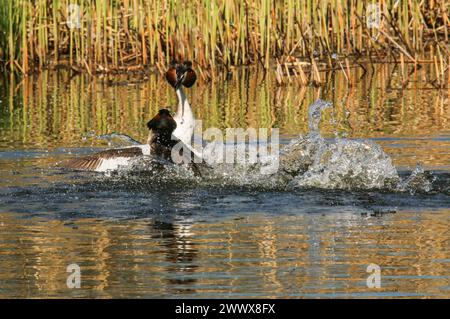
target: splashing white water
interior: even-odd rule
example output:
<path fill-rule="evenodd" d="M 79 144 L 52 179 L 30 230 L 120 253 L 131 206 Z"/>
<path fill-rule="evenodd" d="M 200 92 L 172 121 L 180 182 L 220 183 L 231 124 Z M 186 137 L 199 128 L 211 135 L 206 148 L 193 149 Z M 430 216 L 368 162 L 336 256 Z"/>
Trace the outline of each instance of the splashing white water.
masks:
<path fill-rule="evenodd" d="M 281 150 L 279 157 L 261 157 L 258 163 L 249 163 L 244 160 L 236 163 L 219 163 L 214 165 L 204 166 L 200 165 L 200 176 L 193 174 L 189 165 L 178 166 L 166 162 L 162 163 L 154 160 L 137 161 L 133 166 L 121 169 L 122 172 L 151 172 L 153 180 L 186 180 L 204 185 L 218 184 L 223 187 L 230 186 L 245 186 L 254 188 L 287 189 L 310 188 L 357 190 L 386 189 L 394 191 L 422 191 L 427 192 L 432 189 L 432 183 L 419 165 L 407 180 L 402 181 L 390 158 L 379 145 L 372 141 L 364 139 L 356 140 L 336 137 L 326 140 L 320 134 L 319 125 L 323 111 L 334 106 L 330 103 L 319 99 L 308 108 L 308 121 L 309 133 L 292 140 L 288 145 Z M 261 173 L 263 166 L 279 159 L 278 172 L 269 175 Z M 119 138 L 128 143 L 136 142 L 127 136 L 116 134 L 109 134 L 108 139 Z M 214 151 L 209 155 L 204 153 L 204 158 L 213 155 Z"/>
<path fill-rule="evenodd" d="M 308 111 L 308 120 L 309 134 L 312 135 L 320 135 L 319 126 L 321 120 L 322 114 L 324 110 L 333 106 L 332 103 L 319 99 L 309 106 Z"/>
<path fill-rule="evenodd" d="M 334 189 L 377 189 L 391 187 L 399 181 L 399 177 L 397 171 L 393 165 L 389 156 L 384 153 L 380 146 L 369 140 L 351 140 L 337 137 L 328 141 L 322 138 L 319 131 L 319 125 L 323 110 L 332 107 L 331 103 L 320 100 L 316 100 L 308 109 L 310 132 L 305 136 L 300 136 L 283 149 L 283 154 L 281 158 L 281 169 L 292 177 L 288 184 L 288 188 L 311 187 Z"/>
<path fill-rule="evenodd" d="M 320 134 L 319 125 L 323 111 L 331 107 L 331 103 L 319 99 L 309 106 L 308 119 L 309 133 L 292 140 L 289 145 L 283 148 L 279 157 L 279 171 L 275 174 L 269 175 L 259 174 L 259 168 L 260 164 L 216 167 L 212 174 L 216 178 L 221 177 L 229 183 L 245 186 L 291 189 L 306 188 L 339 189 L 354 190 L 387 189 L 401 191 L 413 190 L 426 191 L 432 190 L 431 184 L 422 171 L 414 171 L 406 181 L 402 181 L 391 159 L 382 149 L 379 145 L 372 141 L 363 139 L 355 140 L 337 137 L 326 141 Z"/>
<path fill-rule="evenodd" d="M 112 147 L 123 147 L 137 145 L 142 144 L 131 137 L 125 134 L 115 133 L 106 134 L 102 135 L 97 135 L 94 133 L 87 133 L 83 138 L 83 139 L 90 138 L 95 138 L 105 140 L 107 141 L 109 146 Z"/>
<path fill-rule="evenodd" d="M 417 191 L 422 192 L 430 192 L 432 189 L 432 184 L 434 180 L 435 182 L 435 177 L 430 177 L 429 172 L 425 172 L 421 164 L 417 164 L 415 169 L 408 178 L 407 177 L 404 181 L 400 181 L 397 185 L 397 191 L 408 191 L 412 194 L 416 193 Z"/>
<path fill-rule="evenodd" d="M 307 162 L 303 162 L 304 171 L 298 171 L 289 184 L 290 187 L 313 187 L 335 189 L 376 189 L 392 187 L 399 179 L 397 171 L 392 164 L 390 157 L 383 152 L 379 145 L 371 141 L 365 140 L 356 140 L 338 139 L 328 142 L 320 138 L 312 138 L 308 136 L 303 140 L 309 153 L 307 155 Z M 292 148 L 285 152 L 295 152 Z M 296 159 L 301 163 L 301 158 Z"/>

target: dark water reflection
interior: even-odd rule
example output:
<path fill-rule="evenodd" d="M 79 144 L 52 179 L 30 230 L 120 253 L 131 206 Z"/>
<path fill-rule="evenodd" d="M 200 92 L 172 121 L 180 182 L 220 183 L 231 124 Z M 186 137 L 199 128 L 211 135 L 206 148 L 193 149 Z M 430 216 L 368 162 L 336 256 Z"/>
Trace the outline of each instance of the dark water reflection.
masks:
<path fill-rule="evenodd" d="M 359 215 L 337 210 L 332 214 L 310 214 L 254 212 L 228 214 L 224 216 L 188 216 L 178 215 L 133 219 L 84 218 L 68 221 L 35 217 L 24 219 L 15 214 L 3 213 L 0 238 L 2 255 L 0 266 L 7 271 L 1 273 L 1 297 L 87 296 L 98 297 L 342 297 L 384 296 L 448 297 L 449 281 L 449 211 L 426 211 L 376 215 Z M 369 290 L 366 285 L 366 266 L 374 262 L 382 267 L 382 288 Z M 66 285 L 66 266 L 72 263 L 80 265 L 82 273 L 82 289 L 68 289 Z"/>
<path fill-rule="evenodd" d="M 406 177 L 419 161 L 436 179 L 433 192 L 412 194 L 383 191 L 345 191 L 312 189 L 292 191 L 200 184 L 179 180 L 158 184 L 148 181 L 118 180 L 87 174 L 77 174 L 54 168 L 54 163 L 73 155 L 89 153 L 93 148 L 106 146 L 105 141 L 85 137 L 88 133 L 101 134 L 120 132 L 141 140 L 145 140 L 145 122 L 162 106 L 175 105 L 175 94 L 154 74 L 138 83 L 136 79 L 91 79 L 81 76 L 72 78 L 66 73 L 45 73 L 19 82 L 8 79 L 1 82 L 0 107 L 0 297 L 356 297 L 450 297 L 450 120 L 449 91 L 435 90 L 421 80 L 421 69 L 402 90 L 398 69 L 388 65 L 376 65 L 374 73 L 355 70 L 348 85 L 342 74 L 326 75 L 326 84 L 321 87 L 302 87 L 295 83 L 279 88 L 270 74 L 266 80 L 255 70 L 236 73 L 230 81 L 207 84 L 198 83 L 189 93 L 197 117 L 203 120 L 203 127 L 279 127 L 285 144 L 292 137 L 307 130 L 307 106 L 318 97 L 331 101 L 337 106 L 324 114 L 322 130 L 326 136 L 369 137 L 379 143 Z M 381 289 L 371 289 L 366 286 L 367 266 L 373 262 L 382 270 Z M 68 289 L 66 267 L 73 263 L 81 266 L 81 289 Z"/>

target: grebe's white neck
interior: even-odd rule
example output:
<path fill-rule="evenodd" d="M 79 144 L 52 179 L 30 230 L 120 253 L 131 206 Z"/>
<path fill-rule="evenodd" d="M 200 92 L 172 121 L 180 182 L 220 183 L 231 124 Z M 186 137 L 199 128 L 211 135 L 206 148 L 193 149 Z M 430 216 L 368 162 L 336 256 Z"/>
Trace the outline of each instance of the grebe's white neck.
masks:
<path fill-rule="evenodd" d="M 177 124 L 176 128 L 172 135 L 180 140 L 187 145 L 191 145 L 192 135 L 193 137 L 194 125 L 195 121 L 192 110 L 189 103 L 187 98 L 181 86 L 176 90 L 178 101 L 178 107 L 175 116 L 173 117 Z"/>
<path fill-rule="evenodd" d="M 181 86 L 176 90 L 176 91 L 178 99 L 178 108 L 175 116 L 178 117 L 183 120 L 183 118 L 185 114 L 189 116 L 189 113 L 193 114 L 187 98 Z"/>

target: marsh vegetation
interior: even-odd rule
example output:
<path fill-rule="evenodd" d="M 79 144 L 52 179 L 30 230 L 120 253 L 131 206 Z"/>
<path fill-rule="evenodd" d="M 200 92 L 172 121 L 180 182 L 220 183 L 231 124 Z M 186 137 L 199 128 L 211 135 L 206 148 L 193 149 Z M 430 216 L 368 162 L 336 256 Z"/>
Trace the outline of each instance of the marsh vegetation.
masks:
<path fill-rule="evenodd" d="M 171 59 L 189 59 L 194 61 L 201 79 L 213 79 L 236 66 L 258 65 L 276 74 L 279 85 L 298 79 L 301 83 L 325 81 L 319 75 L 319 70 L 336 69 L 349 76 L 350 69 L 362 60 L 420 64 L 431 62 L 437 73 L 429 80 L 438 86 L 444 86 L 449 65 L 449 3 L 445 1 L 385 0 L 374 3 L 353 0 L 347 1 L 324 0 L 320 1 L 287 0 L 283 1 L 259 0 L 234 1 L 214 0 L 188 1 L 164 0 L 112 0 L 98 1 L 76 0 L 17 0 L 0 7 L 0 59 L 4 68 L 26 74 L 44 69 L 65 66 L 77 72 L 84 71 L 91 75 L 102 73 L 163 71 Z"/>

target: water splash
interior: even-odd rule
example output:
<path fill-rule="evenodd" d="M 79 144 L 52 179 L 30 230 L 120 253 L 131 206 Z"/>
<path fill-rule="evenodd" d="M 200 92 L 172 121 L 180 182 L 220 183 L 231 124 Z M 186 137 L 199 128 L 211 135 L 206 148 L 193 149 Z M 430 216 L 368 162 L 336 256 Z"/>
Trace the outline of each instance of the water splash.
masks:
<path fill-rule="evenodd" d="M 293 177 L 289 184 L 289 188 L 308 187 L 312 187 L 334 189 L 375 189 L 390 188 L 398 182 L 399 178 L 397 171 L 392 164 L 390 157 L 383 152 L 380 146 L 373 142 L 368 140 L 350 140 L 337 138 L 332 141 L 326 141 L 323 139 L 313 139 L 312 141 L 310 136 L 306 136 L 301 141 L 289 146 L 285 153 L 289 154 L 284 159 L 288 165 L 283 166 L 286 171 L 288 169 Z M 297 157 L 299 151 L 306 155 Z M 294 156 L 294 165 L 292 165 L 292 159 L 286 160 Z M 293 175 L 292 168 L 297 168 Z"/>
<path fill-rule="evenodd" d="M 390 157 L 384 152 L 380 146 L 371 140 L 361 139 L 356 140 L 336 137 L 326 140 L 320 134 L 319 126 L 324 110 L 334 106 L 330 103 L 319 99 L 309 106 L 308 113 L 308 121 L 309 133 L 294 139 L 285 147 L 281 151 L 279 159 L 279 169 L 277 173 L 270 176 L 258 173 L 261 164 L 215 167 L 214 174 L 215 178 L 219 176 L 228 183 L 236 184 L 242 186 L 248 186 L 289 189 L 310 188 L 356 190 L 371 190 L 375 189 L 395 191 L 426 192 L 432 190 L 432 182 L 427 174 L 417 168 L 406 181 L 402 181 Z"/>
<path fill-rule="evenodd" d="M 320 135 L 319 124 L 323 111 L 333 105 L 320 99 L 310 105 L 308 112 L 310 132 L 304 136 L 300 136 L 282 150 L 281 167 L 284 173 L 291 177 L 286 187 L 291 189 L 312 187 L 316 188 L 333 189 L 360 190 L 383 189 L 394 191 L 427 192 L 432 190 L 432 181 L 419 165 L 407 180 L 402 181 L 391 159 L 378 144 L 370 140 L 364 139 L 353 140 L 336 137 L 327 141 Z"/>
<path fill-rule="evenodd" d="M 433 175 L 432 177 L 430 173 L 424 170 L 421 164 L 417 164 L 413 172 L 405 180 L 401 181 L 397 184 L 397 190 L 402 192 L 409 191 L 412 195 L 418 192 L 423 192 L 427 193 L 433 190 L 432 184 L 436 179 Z"/>
<path fill-rule="evenodd" d="M 319 124 L 321 120 L 322 114 L 324 110 L 333 106 L 331 102 L 324 101 L 324 100 L 319 99 L 309 106 L 308 111 L 308 120 L 309 134 L 312 135 L 320 135 L 319 126 Z"/>
<path fill-rule="evenodd" d="M 96 135 L 96 134 L 92 132 L 87 134 L 82 138 L 85 139 L 89 138 L 106 140 L 107 141 L 109 146 L 112 147 L 123 147 L 137 145 L 143 144 L 131 137 L 125 134 L 115 133 L 106 134 L 102 135 Z"/>
<path fill-rule="evenodd" d="M 137 161 L 130 167 L 121 168 L 119 173 L 113 176 L 139 178 L 141 173 L 145 172 L 145 179 L 151 178 L 152 182 L 162 184 L 175 181 L 183 181 L 194 182 L 200 185 L 218 185 L 222 187 L 242 187 L 291 190 L 305 188 L 337 189 L 350 190 L 385 190 L 403 192 L 428 192 L 433 189 L 432 185 L 433 181 L 429 174 L 419 165 L 408 178 L 402 180 L 390 157 L 373 141 L 365 139 L 351 139 L 341 138 L 336 135 L 331 139 L 324 139 L 320 134 L 319 126 L 324 110 L 333 107 L 332 103 L 318 99 L 309 106 L 308 113 L 308 121 L 309 133 L 294 139 L 280 151 L 280 156 L 276 158 L 268 156 L 259 159 L 258 163 L 249 163 L 244 160 L 237 163 L 221 163 L 201 167 L 200 177 L 194 174 L 188 165 L 176 165 L 166 162 L 162 163 L 154 160 Z M 118 140 L 133 145 L 139 143 L 128 136 L 114 133 L 98 137 L 113 141 Z M 279 160 L 279 168 L 277 172 L 272 174 L 263 174 L 261 168 L 274 160 Z"/>

